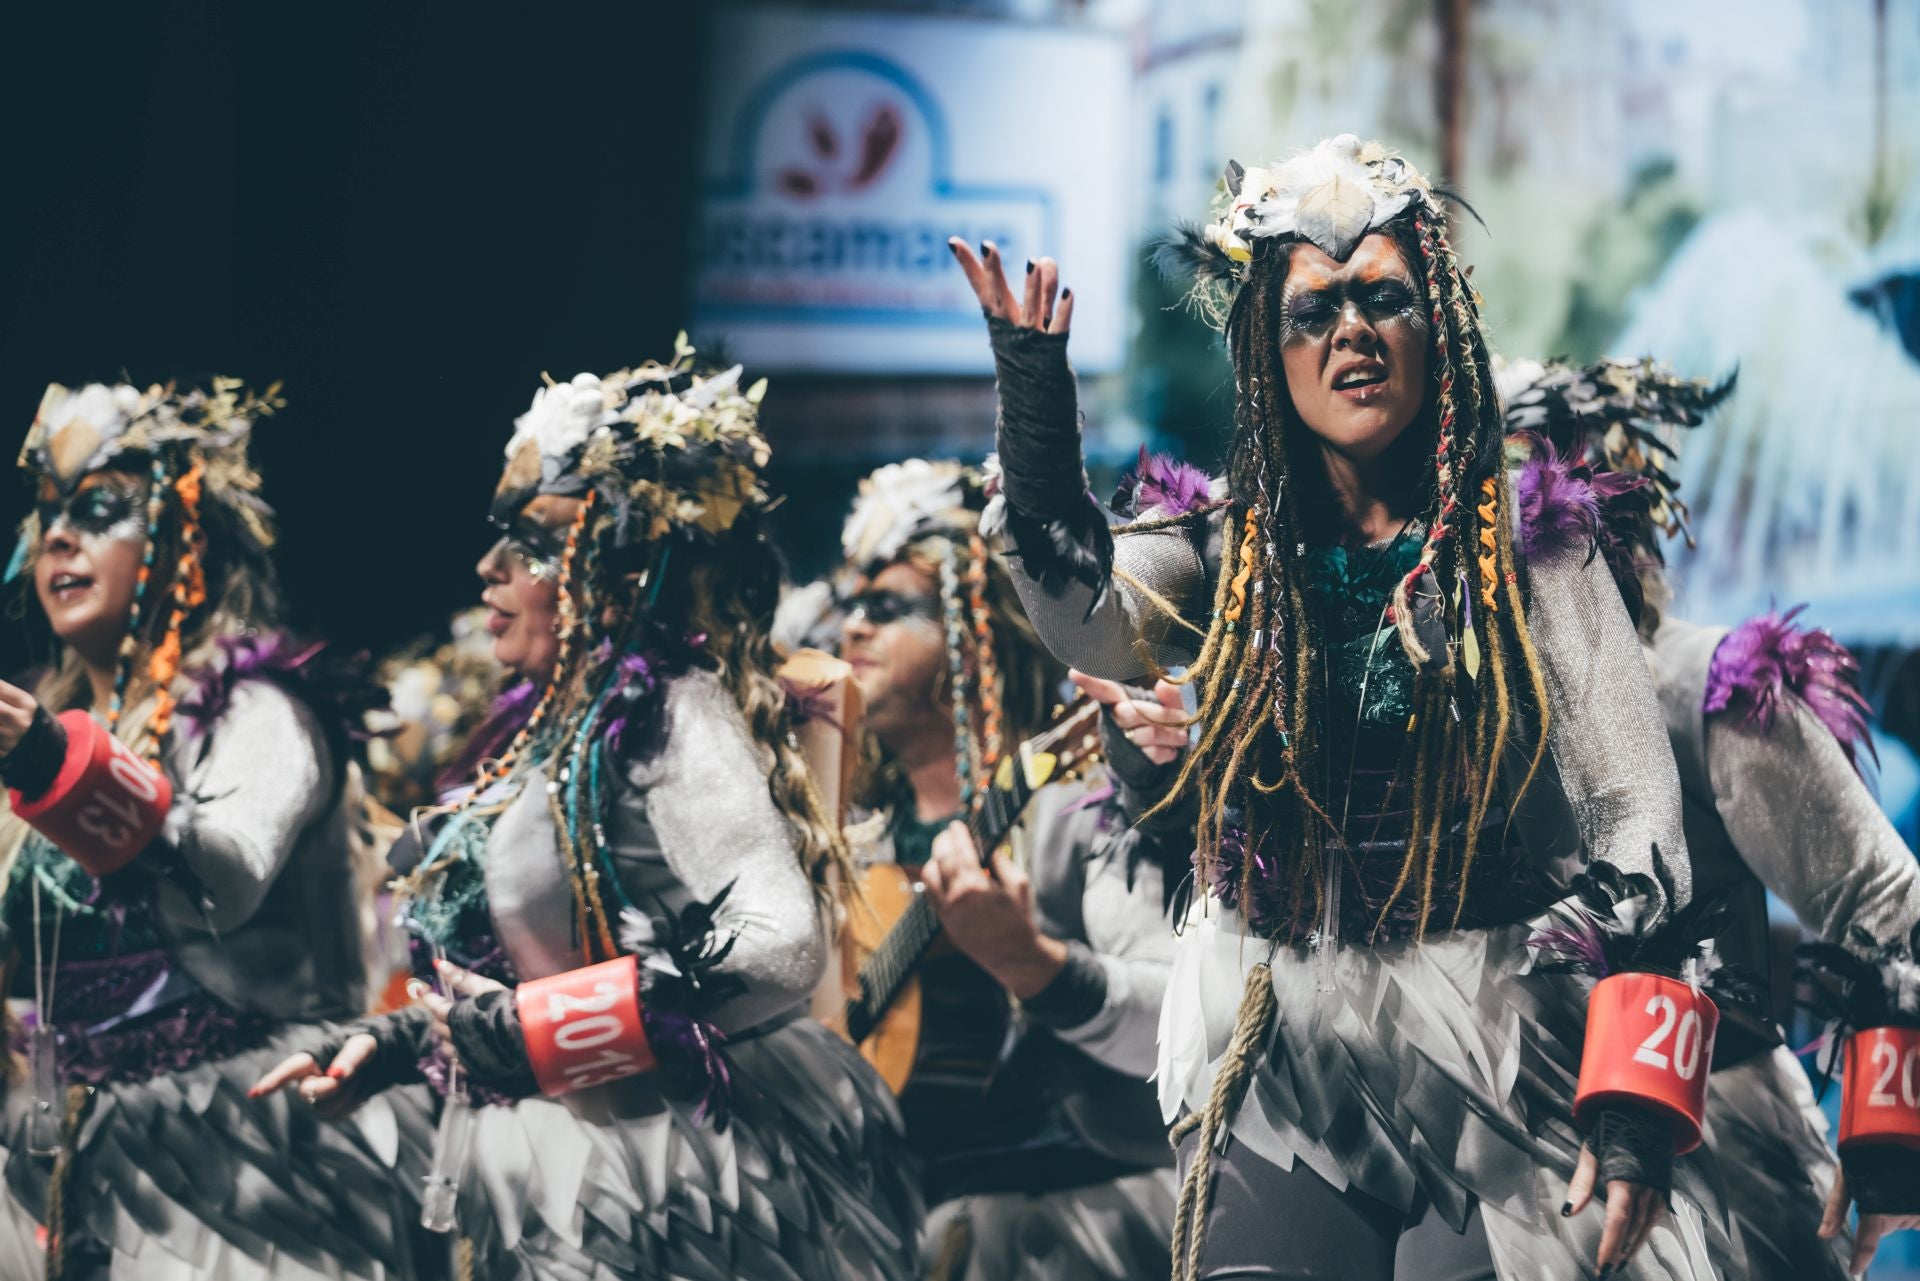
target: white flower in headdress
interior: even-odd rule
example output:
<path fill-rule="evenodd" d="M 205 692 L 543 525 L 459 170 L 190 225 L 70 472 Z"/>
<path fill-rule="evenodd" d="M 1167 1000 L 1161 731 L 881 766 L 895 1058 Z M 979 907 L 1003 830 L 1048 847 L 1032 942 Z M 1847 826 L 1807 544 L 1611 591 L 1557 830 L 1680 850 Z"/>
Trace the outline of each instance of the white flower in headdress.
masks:
<path fill-rule="evenodd" d="M 859 566 L 893 560 L 910 541 L 943 525 L 963 522 L 966 497 L 963 468 L 957 462 L 911 459 L 879 468 L 861 482 L 858 497 L 843 530 L 842 548 L 850 563 Z"/>
<path fill-rule="evenodd" d="M 77 391 L 69 391 L 57 398 L 51 394 L 43 402 L 39 422 L 51 434 L 76 421 L 90 424 L 106 439 L 115 435 L 142 409 L 142 396 L 138 390 L 125 384 L 115 385 L 90 384 Z"/>
<path fill-rule="evenodd" d="M 543 463 L 560 462 L 585 443 L 595 428 L 611 420 L 606 389 L 597 375 L 582 372 L 567 383 L 550 384 L 536 391 L 528 411 L 515 420 L 515 431 L 506 452 L 511 459 L 528 439 L 536 443 Z"/>
<path fill-rule="evenodd" d="M 1247 169 L 1227 222 L 1237 238 L 1298 235 L 1343 261 L 1362 237 L 1405 210 L 1416 198 L 1432 207 L 1433 199 L 1427 181 L 1400 157 L 1392 155 L 1378 142 L 1362 142 L 1353 134 L 1343 134 L 1326 140 L 1274 167 Z"/>

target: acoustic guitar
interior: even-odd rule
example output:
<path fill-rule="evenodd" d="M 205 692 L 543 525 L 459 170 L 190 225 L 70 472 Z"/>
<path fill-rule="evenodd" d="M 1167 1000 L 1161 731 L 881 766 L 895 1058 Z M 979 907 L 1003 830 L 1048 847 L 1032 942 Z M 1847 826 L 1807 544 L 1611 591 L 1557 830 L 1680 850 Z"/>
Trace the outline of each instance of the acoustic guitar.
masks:
<path fill-rule="evenodd" d="M 832 1025 L 857 1047 L 896 1095 L 902 1093 L 921 1060 L 929 996 L 919 978 L 922 963 L 940 940 L 940 920 L 914 874 L 897 864 L 885 863 L 871 866 L 862 878 L 864 902 L 852 905 L 842 938 L 845 1006 Z M 991 786 L 978 795 L 965 823 L 984 866 L 1003 842 L 1036 792 L 1046 784 L 1070 778 L 1098 757 L 1100 704 L 1083 701 L 1070 706 L 1050 728 L 1022 743 L 1016 751 L 1002 759 Z M 961 1057 L 991 1058 L 1005 1029 L 985 1028 L 953 1039 L 977 1041 L 980 1051 Z"/>

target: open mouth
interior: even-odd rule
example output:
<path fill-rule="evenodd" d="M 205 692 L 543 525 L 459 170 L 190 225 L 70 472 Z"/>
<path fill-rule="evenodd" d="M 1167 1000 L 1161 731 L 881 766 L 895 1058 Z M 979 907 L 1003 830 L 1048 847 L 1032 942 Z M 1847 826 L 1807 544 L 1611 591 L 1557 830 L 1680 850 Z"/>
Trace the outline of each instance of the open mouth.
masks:
<path fill-rule="evenodd" d="M 89 576 L 71 573 L 60 573 L 53 576 L 49 582 L 49 591 L 57 599 L 63 601 L 69 600 L 81 594 L 94 585 L 94 579 Z"/>
<path fill-rule="evenodd" d="M 1350 367 L 1336 376 L 1333 384 L 1336 391 L 1349 392 L 1382 385 L 1387 381 L 1387 374 L 1384 367 L 1374 362 Z"/>

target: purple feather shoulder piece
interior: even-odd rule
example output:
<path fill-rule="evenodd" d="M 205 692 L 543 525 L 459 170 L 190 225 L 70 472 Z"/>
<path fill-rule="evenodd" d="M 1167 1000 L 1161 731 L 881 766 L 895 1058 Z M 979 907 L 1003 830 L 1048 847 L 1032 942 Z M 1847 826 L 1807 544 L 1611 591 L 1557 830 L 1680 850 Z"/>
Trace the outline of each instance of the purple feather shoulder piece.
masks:
<path fill-rule="evenodd" d="M 1857 689 L 1858 661 L 1825 630 L 1808 628 L 1795 621 L 1805 608 L 1802 604 L 1782 613 L 1774 611 L 1750 619 L 1731 630 L 1716 649 L 1709 667 L 1702 710 L 1709 714 L 1733 710 L 1745 724 L 1767 731 L 1787 695 L 1798 696 L 1833 735 L 1857 771 L 1860 747 L 1877 760 L 1867 729 L 1868 705 Z"/>
<path fill-rule="evenodd" d="M 1643 477 L 1598 471 L 1560 453 L 1542 437 L 1533 437 L 1529 456 L 1514 481 L 1518 508 L 1518 545 L 1523 558 L 1532 559 L 1573 548 L 1586 548 L 1589 559 L 1596 552 L 1607 556 L 1610 566 L 1626 552 L 1610 518 L 1615 504 L 1647 483 Z"/>
<path fill-rule="evenodd" d="M 262 634 L 223 636 L 215 640 L 216 658 L 186 673 L 191 689 L 178 703 L 175 714 L 185 733 L 196 738 L 208 733 L 230 705 L 234 689 L 245 680 L 271 680 L 312 708 L 327 730 L 352 741 L 363 741 L 372 736 L 366 725 L 367 713 L 388 705 L 388 693 L 366 675 L 369 666 L 367 654 L 340 655 L 330 651 L 325 641 L 301 642 L 283 631 Z"/>
<path fill-rule="evenodd" d="M 1213 479 L 1206 471 L 1163 454 L 1150 453 L 1143 445 L 1135 468 L 1124 476 L 1109 506 L 1117 514 L 1130 519 L 1139 519 L 1151 511 L 1155 516 L 1177 518 L 1206 508 L 1213 500 Z"/>

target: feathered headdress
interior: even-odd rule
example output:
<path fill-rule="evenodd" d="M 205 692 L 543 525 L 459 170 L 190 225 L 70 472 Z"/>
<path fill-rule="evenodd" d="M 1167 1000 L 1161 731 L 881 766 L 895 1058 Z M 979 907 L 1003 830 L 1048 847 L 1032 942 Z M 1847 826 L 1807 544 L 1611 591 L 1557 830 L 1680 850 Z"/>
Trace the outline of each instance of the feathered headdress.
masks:
<path fill-rule="evenodd" d="M 842 546 L 848 565 L 865 573 L 897 558 L 906 547 L 926 537 L 943 536 L 964 541 L 979 531 L 987 481 L 981 472 L 954 461 L 915 458 L 882 466 L 861 480 L 854 506 L 843 527 Z"/>
<path fill-rule="evenodd" d="M 1417 203 L 1444 223 L 1439 193 L 1412 165 L 1377 141 L 1363 142 L 1352 134 L 1340 134 L 1275 165 L 1248 168 L 1231 161 L 1225 172 L 1208 221 L 1202 225 L 1184 224 L 1159 249 L 1156 260 L 1166 275 L 1193 277 L 1188 303 L 1215 328 L 1223 328 L 1237 290 L 1247 279 L 1256 240 L 1290 238 L 1308 241 L 1343 262 L 1365 236 Z"/>
<path fill-rule="evenodd" d="M 222 507 L 232 514 L 234 530 L 255 552 L 266 553 L 275 542 L 271 510 L 259 496 L 260 478 L 247 456 L 253 422 L 285 406 L 277 381 L 258 394 L 246 390 L 243 380 L 215 376 L 205 388 L 155 384 L 143 390 L 127 384 L 89 384 L 76 389 L 55 383 L 48 385 L 19 455 L 19 466 L 35 479 L 51 484 L 60 495 L 69 497 L 86 475 L 114 465 L 146 473 L 157 460 L 175 477 L 198 469 L 198 503 Z M 11 580 L 30 564 L 40 538 L 38 513 L 28 515 L 20 527 L 20 542 L 7 576 Z"/>
<path fill-rule="evenodd" d="M 729 530 L 744 508 L 764 506 L 769 501 L 760 479 L 771 450 L 756 425 L 765 379 L 741 391 L 739 365 L 709 376 L 694 372 L 695 350 L 681 333 L 671 365 L 654 362 L 602 376 L 582 372 L 567 383 L 547 382 L 518 420 L 506 452 L 508 463 L 493 500 L 495 518 L 506 521 L 535 495 L 596 496 L 614 520 L 614 545 L 657 541 L 673 535 L 714 537 Z"/>

